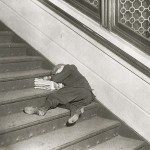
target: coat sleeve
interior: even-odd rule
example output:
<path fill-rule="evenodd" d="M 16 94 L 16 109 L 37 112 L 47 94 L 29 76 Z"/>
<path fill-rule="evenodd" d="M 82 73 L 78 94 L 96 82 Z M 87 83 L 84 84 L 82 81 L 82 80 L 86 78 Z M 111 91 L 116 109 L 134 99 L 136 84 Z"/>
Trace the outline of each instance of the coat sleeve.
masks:
<path fill-rule="evenodd" d="M 64 80 L 65 79 L 70 75 L 71 75 L 72 72 L 71 71 L 68 66 L 65 66 L 61 72 L 57 74 L 51 76 L 51 80 L 57 83 L 62 83 Z"/>

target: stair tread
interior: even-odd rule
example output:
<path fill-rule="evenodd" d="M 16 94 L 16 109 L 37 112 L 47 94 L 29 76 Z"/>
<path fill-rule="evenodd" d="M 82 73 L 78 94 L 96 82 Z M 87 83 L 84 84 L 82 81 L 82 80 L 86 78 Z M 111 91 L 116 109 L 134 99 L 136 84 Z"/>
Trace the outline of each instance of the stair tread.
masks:
<path fill-rule="evenodd" d="M 49 119 L 53 119 L 53 117 L 57 117 L 57 116 L 62 114 L 65 113 L 69 112 L 68 110 L 61 108 L 57 108 L 55 109 L 49 110 L 45 116 L 31 115 L 26 114 L 23 112 L 18 113 L 7 116 L 1 117 L 0 120 L 0 134 L 3 134 L 14 130 L 19 129 L 23 127 L 25 127 L 31 124 L 35 124 L 37 122 L 47 120 L 49 117 Z"/>
<path fill-rule="evenodd" d="M 143 145 L 145 143 L 142 141 L 133 139 L 120 136 L 118 136 L 114 138 L 98 145 L 94 147 L 89 149 L 90 150 L 101 150 L 99 149 L 104 150 L 135 150 L 135 148 L 136 148 Z"/>
<path fill-rule="evenodd" d="M 0 58 L 0 63 L 4 63 L 13 62 L 18 62 L 29 61 L 42 60 L 42 57 L 36 56 L 12 56 L 14 57 L 10 56 L 12 57 L 4 57 Z"/>
<path fill-rule="evenodd" d="M 28 46 L 24 43 L 0 43 L 0 47 L 25 47 Z"/>
<path fill-rule="evenodd" d="M 80 142 L 80 141 L 90 137 L 91 136 L 98 135 L 96 134 L 101 133 L 113 128 L 117 127 L 121 124 L 118 123 L 118 121 L 110 120 L 98 117 L 92 117 L 94 118 L 80 122 L 75 125 L 71 127 L 65 127 L 48 133 L 40 135 L 41 136 L 34 137 L 18 143 L 10 145 L 11 146 L 6 147 L 6 149 L 17 150 L 30 150 L 34 149 L 39 150 L 45 150 L 60 149 L 64 146 L 73 144 L 73 143 Z"/>
<path fill-rule="evenodd" d="M 35 77 L 46 75 L 49 75 L 50 74 L 50 70 L 42 69 L 34 69 L 36 70 L 21 71 L 12 72 L 0 73 L 0 81 L 6 81 L 11 80 L 22 79 L 26 78 Z"/>
<path fill-rule="evenodd" d="M 40 121 L 40 122 L 46 120 L 52 120 L 53 118 L 57 118 L 59 116 L 63 117 L 61 116 L 68 114 L 69 112 L 69 110 L 62 108 L 61 108 L 57 107 L 59 108 L 49 110 L 45 116 L 31 115 L 26 114 L 23 112 L 18 113 L 9 115 L 10 116 L 4 116 L 0 118 L 0 134 L 4 134 L 4 133 L 8 132 L 25 127 L 32 124 L 32 125 L 35 124 Z M 95 107 L 96 107 L 96 103 L 93 103 L 89 105 L 84 109 L 89 109 Z"/>
<path fill-rule="evenodd" d="M 13 102 L 20 101 L 24 100 L 28 98 L 29 99 L 30 97 L 30 99 L 32 98 L 44 96 L 49 94 L 52 92 L 49 90 L 36 89 L 32 88 L 26 88 L 28 89 L 15 90 L 11 91 L 3 92 L 0 93 L 0 105 L 9 103 Z"/>
<path fill-rule="evenodd" d="M 27 89 L 16 90 L 4 92 L 0 92 L 0 105 L 2 105 L 15 102 L 23 101 L 27 99 L 29 99 L 41 97 L 45 96 L 51 93 L 53 91 L 49 90 L 38 89 L 30 88 L 25 88 Z"/>

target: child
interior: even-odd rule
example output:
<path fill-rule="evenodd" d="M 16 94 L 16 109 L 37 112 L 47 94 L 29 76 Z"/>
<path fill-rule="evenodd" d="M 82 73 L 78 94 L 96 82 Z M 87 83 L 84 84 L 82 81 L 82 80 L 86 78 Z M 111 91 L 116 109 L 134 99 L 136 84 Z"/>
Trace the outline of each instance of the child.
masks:
<path fill-rule="evenodd" d="M 63 106 L 71 111 L 71 116 L 68 121 L 67 123 L 69 126 L 75 124 L 79 117 L 84 111 L 84 106 L 85 106 L 91 103 L 95 98 L 95 97 L 89 84 L 85 77 L 80 73 L 75 65 L 71 65 L 67 64 L 68 65 L 61 64 L 59 64 L 55 66 L 52 72 L 51 78 L 50 80 L 55 82 L 59 84 L 60 82 L 63 86 L 59 89 L 51 93 L 47 98 L 44 104 L 44 105 L 39 108 L 29 107 L 27 107 L 24 109 L 25 113 L 30 114 L 36 114 L 41 116 L 46 114 L 46 112 L 50 109 L 56 108 L 59 104 L 63 105 Z"/>

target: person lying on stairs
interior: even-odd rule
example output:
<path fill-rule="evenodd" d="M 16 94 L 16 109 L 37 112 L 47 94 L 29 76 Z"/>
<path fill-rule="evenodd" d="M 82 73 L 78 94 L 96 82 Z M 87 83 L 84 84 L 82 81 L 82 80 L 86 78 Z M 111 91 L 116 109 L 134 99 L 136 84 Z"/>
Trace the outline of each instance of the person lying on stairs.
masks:
<path fill-rule="evenodd" d="M 51 79 L 49 80 L 56 82 L 56 83 L 60 83 L 64 85 L 63 87 L 55 91 L 48 95 L 45 102 L 42 106 L 38 108 L 34 107 L 25 107 L 24 112 L 28 114 L 36 114 L 41 116 L 45 115 L 48 110 L 56 108 L 59 105 L 63 105 L 64 107 L 65 108 L 70 110 L 71 114 L 70 118 L 68 119 L 67 124 L 69 126 L 73 125 L 76 123 L 80 116 L 84 111 L 84 106 L 85 106 L 91 103 L 95 98 L 94 93 L 93 95 L 91 87 L 89 84 L 86 78 L 80 73 L 75 65 L 63 64 L 57 64 L 52 71 Z"/>

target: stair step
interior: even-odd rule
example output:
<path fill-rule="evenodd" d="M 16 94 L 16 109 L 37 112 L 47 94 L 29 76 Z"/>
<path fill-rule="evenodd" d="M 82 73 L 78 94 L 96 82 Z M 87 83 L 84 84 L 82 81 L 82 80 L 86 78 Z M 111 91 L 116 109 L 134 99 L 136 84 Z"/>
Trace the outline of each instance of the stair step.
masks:
<path fill-rule="evenodd" d="M 108 135 L 105 133 L 109 132 L 109 137 L 110 135 L 110 130 L 113 130 L 112 135 L 116 133 L 120 125 L 120 123 L 116 121 L 112 120 L 105 119 L 97 117 L 96 117 L 91 118 L 91 119 L 80 122 L 75 125 L 71 127 L 66 127 L 47 133 L 32 138 L 27 140 L 23 141 L 17 143 L 4 148 L 2 149 L 6 150 L 4 149 L 10 150 L 8 149 L 15 150 L 30 150 L 34 149 L 39 150 L 53 150 L 64 149 L 66 148 L 72 150 L 73 147 L 72 146 L 76 147 L 76 144 L 80 144 L 84 146 L 83 147 L 81 150 L 85 150 L 86 139 L 87 140 L 92 142 L 93 138 L 97 137 L 96 138 L 95 140 L 97 140 L 97 138 L 102 140 L 104 137 L 107 138 L 103 135 Z M 78 148 L 74 148 L 74 150 L 76 149 Z"/>
<path fill-rule="evenodd" d="M 26 51 L 27 47 L 26 49 L 26 44 L 22 43 L 0 43 L 0 57 L 4 57 L 17 56 L 22 56 L 26 55 Z"/>
<path fill-rule="evenodd" d="M 0 43 L 10 43 L 12 40 L 13 32 L 9 31 L 0 31 Z"/>
<path fill-rule="evenodd" d="M 49 90 L 43 90 L 31 88 L 25 88 L 27 89 L 15 90 L 11 91 L 3 92 L 0 93 L 0 117 L 16 113 L 21 112 L 23 108 L 30 105 L 39 107 L 38 106 L 42 105 L 43 101 L 47 100 L 46 99 L 46 96 L 52 92 Z"/>
<path fill-rule="evenodd" d="M 36 136 L 46 132 L 54 131 L 52 130 L 57 129 L 64 127 L 67 120 L 69 116 L 69 110 L 68 110 L 61 108 L 55 108 L 57 109 L 49 110 L 45 116 L 29 115 L 28 115 L 24 113 L 23 112 L 14 114 L 9 116 L 1 117 L 0 120 L 1 124 L 0 125 L 0 132 L 1 146 L 10 144 L 15 143 L 24 139 L 28 139 L 31 136 Z M 88 119 L 92 117 L 95 116 L 95 110 L 96 106 L 95 103 L 85 107 L 85 112 L 81 118 L 79 119 L 82 120 Z"/>
<path fill-rule="evenodd" d="M 0 76 L 0 81 L 4 81 L 2 82 L 12 80 L 17 80 L 26 78 L 37 77 L 41 76 L 48 75 L 50 74 L 50 70 L 42 69 L 34 69 L 36 70 L 26 71 L 20 71 L 8 73 L 1 73 Z"/>
<path fill-rule="evenodd" d="M 36 69 L 41 68 L 42 64 L 42 59 L 41 57 L 33 56 L 19 56 L 15 57 L 1 57 L 0 60 L 0 73 L 15 71 L 22 71 Z"/>
<path fill-rule="evenodd" d="M 132 139 L 124 137 L 118 135 L 118 136 L 112 139 L 107 141 L 108 142 L 102 143 L 94 147 L 89 149 L 90 150 L 132 150 L 139 149 L 145 146 L 145 143 L 143 141 L 137 140 Z"/>
<path fill-rule="evenodd" d="M 26 88 L 34 87 L 34 78 L 37 77 L 41 77 L 46 76 L 50 74 L 50 70 L 42 69 L 34 69 L 36 70 L 20 71 L 3 73 L 0 73 L 0 83 L 1 87 L 0 88 L 0 92 L 14 90 Z"/>
<path fill-rule="evenodd" d="M 26 88 L 28 89 L 14 90 L 15 91 L 1 92 L 0 95 L 0 117 L 5 116 L 16 113 L 22 112 L 23 108 L 27 106 L 31 106 L 31 105 L 36 107 L 41 106 L 46 99 L 47 95 L 48 95 L 52 92 L 49 90 L 43 90 L 31 88 Z"/>
<path fill-rule="evenodd" d="M 0 95 L 1 99 L 0 97 L 0 105 L 4 105 L 5 104 L 17 102 L 26 100 L 27 99 L 31 99 L 33 98 L 45 96 L 51 93 L 51 91 L 49 90 L 44 90 L 31 88 L 27 88 L 25 89 L 17 90 L 5 92 L 1 92 Z"/>

